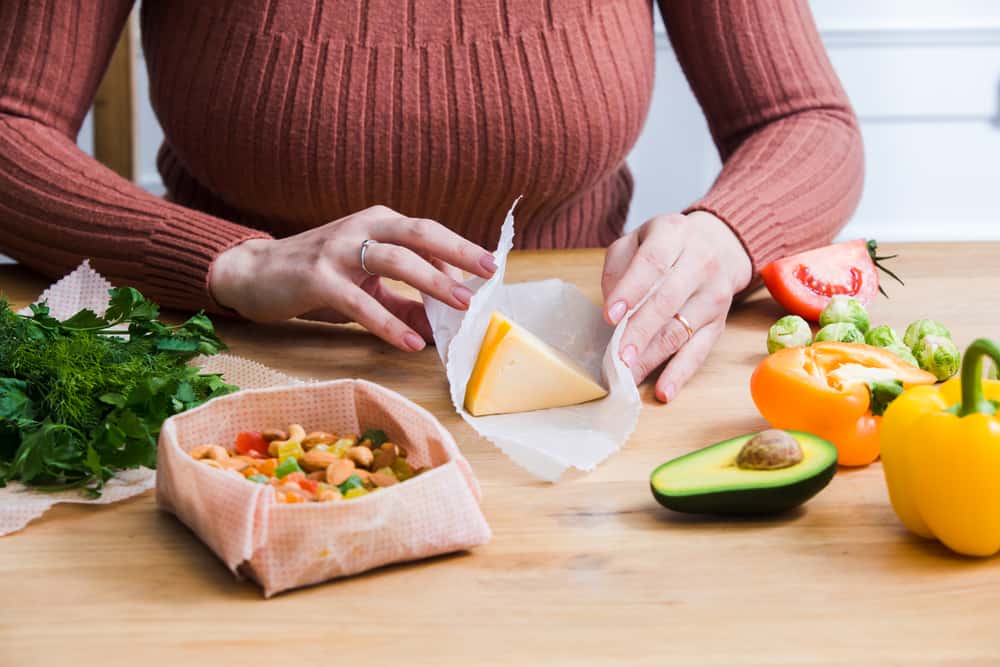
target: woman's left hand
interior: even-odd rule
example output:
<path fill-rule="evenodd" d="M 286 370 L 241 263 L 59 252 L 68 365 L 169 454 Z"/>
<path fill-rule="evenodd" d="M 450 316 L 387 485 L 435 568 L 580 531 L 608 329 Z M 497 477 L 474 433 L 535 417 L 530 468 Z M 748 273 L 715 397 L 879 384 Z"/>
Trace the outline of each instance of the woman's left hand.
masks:
<path fill-rule="evenodd" d="M 619 355 L 632 372 L 637 384 L 665 361 L 669 361 L 657 380 L 655 394 L 659 401 L 669 402 L 702 364 L 722 332 L 733 297 L 750 283 L 752 271 L 751 262 L 740 241 L 725 223 L 710 213 L 697 211 L 686 215 L 673 214 L 656 217 L 612 244 L 607 251 L 602 280 L 606 319 L 614 325 L 656 285 L 655 291 L 630 319 L 622 339 Z M 690 323 L 690 334 L 678 316 Z"/>

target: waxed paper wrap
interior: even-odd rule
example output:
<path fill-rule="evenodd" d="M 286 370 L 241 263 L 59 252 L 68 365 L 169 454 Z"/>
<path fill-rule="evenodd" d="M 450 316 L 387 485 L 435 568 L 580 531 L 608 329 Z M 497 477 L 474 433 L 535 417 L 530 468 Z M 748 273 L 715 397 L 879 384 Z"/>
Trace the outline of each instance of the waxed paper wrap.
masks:
<path fill-rule="evenodd" d="M 439 353 L 445 365 L 453 406 L 465 421 L 517 463 L 542 480 L 555 481 L 570 467 L 589 472 L 625 444 L 635 427 L 642 402 L 631 374 L 616 352 L 631 312 L 614 328 L 604 321 L 601 309 L 591 302 L 576 286 L 557 279 L 510 284 L 504 283 L 507 258 L 514 242 L 514 206 L 504 220 L 494 258 L 498 269 L 488 281 L 475 276 L 464 283 L 475 292 L 467 311 L 457 310 L 425 295 L 425 306 Z M 491 316 L 495 309 L 577 360 L 610 390 L 606 398 L 574 406 L 510 414 L 474 417 L 463 408 L 466 388 Z"/>

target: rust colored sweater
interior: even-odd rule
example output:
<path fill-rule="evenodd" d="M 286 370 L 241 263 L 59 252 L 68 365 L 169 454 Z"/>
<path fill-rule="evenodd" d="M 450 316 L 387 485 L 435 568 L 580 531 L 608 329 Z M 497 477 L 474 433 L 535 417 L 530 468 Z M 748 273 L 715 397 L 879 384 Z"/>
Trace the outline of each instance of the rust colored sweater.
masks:
<path fill-rule="evenodd" d="M 251 237 L 289 235 L 379 203 L 413 216 L 436 219 L 487 247 L 495 241 L 502 213 L 523 192 L 516 245 L 523 248 L 606 246 L 621 233 L 633 187 L 624 159 L 639 134 L 649 106 L 654 70 L 653 0 L 162 0 L 142 2 L 141 24 L 153 105 L 166 136 L 158 161 L 170 202 L 151 195 L 102 167 L 73 143 L 133 0 L 3 0 L 0 4 L 0 251 L 50 276 L 62 274 L 85 258 L 114 282 L 133 284 L 163 304 L 191 308 L 213 306 L 206 286 L 212 261 L 222 251 Z M 716 183 L 690 210 L 704 209 L 723 219 L 742 240 L 756 268 L 782 255 L 829 241 L 857 205 L 863 177 L 862 147 L 857 122 L 820 42 L 806 0 L 660 0 L 674 50 L 704 111 L 725 165 Z"/>

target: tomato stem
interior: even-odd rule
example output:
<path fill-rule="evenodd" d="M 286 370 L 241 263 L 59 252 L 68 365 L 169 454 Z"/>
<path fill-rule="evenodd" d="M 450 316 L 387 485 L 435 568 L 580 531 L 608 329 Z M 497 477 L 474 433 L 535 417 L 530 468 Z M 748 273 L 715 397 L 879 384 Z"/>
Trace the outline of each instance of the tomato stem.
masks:
<path fill-rule="evenodd" d="M 894 272 L 884 266 L 881 262 L 897 258 L 899 255 L 881 256 L 877 255 L 878 245 L 876 240 L 872 239 L 867 241 L 867 247 L 870 258 L 877 269 L 885 273 L 896 281 L 901 285 L 906 285 Z M 888 295 L 880 283 L 878 287 L 879 292 L 888 299 Z"/>

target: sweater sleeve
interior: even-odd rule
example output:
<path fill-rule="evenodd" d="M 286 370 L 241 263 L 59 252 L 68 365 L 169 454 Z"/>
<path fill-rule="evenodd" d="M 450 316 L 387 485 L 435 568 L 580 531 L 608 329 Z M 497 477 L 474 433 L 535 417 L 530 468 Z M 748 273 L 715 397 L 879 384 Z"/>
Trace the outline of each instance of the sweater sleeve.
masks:
<path fill-rule="evenodd" d="M 218 310 L 208 292 L 208 278 L 212 261 L 220 252 L 247 239 L 268 236 L 257 231 L 178 206 L 150 194 L 106 168 L 78 149 L 74 141 L 132 6 L 133 0 L 3 0 L 0 4 L 0 252 L 50 277 L 61 276 L 86 258 L 114 284 L 131 284 L 165 306 Z"/>
<path fill-rule="evenodd" d="M 705 210 L 725 221 L 740 239 L 752 260 L 755 274 L 763 266 L 780 257 L 830 242 L 857 207 L 863 184 L 863 146 L 856 118 L 822 44 L 806 0 L 660 0 L 660 6 L 676 56 L 705 114 L 712 136 L 725 165 L 709 191 L 685 211 Z"/>

